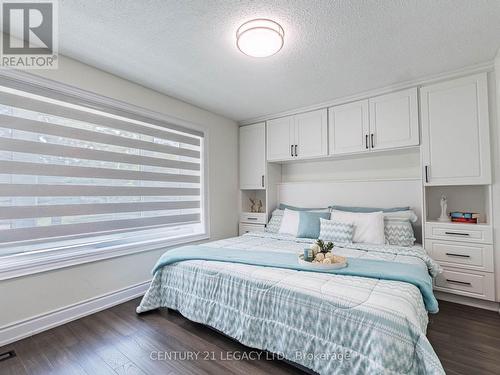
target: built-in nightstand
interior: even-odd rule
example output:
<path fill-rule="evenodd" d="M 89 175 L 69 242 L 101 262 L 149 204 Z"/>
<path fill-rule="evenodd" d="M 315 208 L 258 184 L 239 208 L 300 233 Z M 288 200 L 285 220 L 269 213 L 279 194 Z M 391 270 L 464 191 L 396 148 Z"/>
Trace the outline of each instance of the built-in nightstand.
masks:
<path fill-rule="evenodd" d="M 426 213 L 424 246 L 428 254 L 443 267 L 443 272 L 434 279 L 434 289 L 443 292 L 491 301 L 495 301 L 495 277 L 493 235 L 491 203 L 491 185 L 486 185 L 450 186 L 426 187 Z M 479 213 L 481 217 L 481 222 L 476 224 L 449 222 L 442 222 L 430 219 L 439 216 L 438 210 L 440 195 L 445 195 L 448 200 L 448 211 L 466 211 Z"/>

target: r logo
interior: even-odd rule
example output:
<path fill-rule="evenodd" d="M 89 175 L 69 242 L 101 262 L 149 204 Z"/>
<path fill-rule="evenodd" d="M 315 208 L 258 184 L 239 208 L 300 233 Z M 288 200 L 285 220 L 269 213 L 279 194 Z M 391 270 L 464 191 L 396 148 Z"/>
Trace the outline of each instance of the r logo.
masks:
<path fill-rule="evenodd" d="M 54 53 L 54 20 L 53 3 L 48 1 L 46 2 L 2 2 L 3 41 L 3 55 L 26 55 L 30 54 L 43 55 L 50 55 Z"/>

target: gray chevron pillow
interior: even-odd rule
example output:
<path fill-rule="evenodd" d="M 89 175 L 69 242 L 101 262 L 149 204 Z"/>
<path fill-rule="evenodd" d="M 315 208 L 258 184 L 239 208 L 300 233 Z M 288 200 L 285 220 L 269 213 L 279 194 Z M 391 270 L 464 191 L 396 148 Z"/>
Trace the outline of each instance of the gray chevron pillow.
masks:
<path fill-rule="evenodd" d="M 271 219 L 269 221 L 266 226 L 265 231 L 267 232 L 274 233 L 278 233 L 279 229 L 280 229 L 284 211 L 279 209 L 277 209 L 273 211 Z"/>
<path fill-rule="evenodd" d="M 320 217 L 320 232 L 319 239 L 326 241 L 330 241 L 340 243 L 351 243 L 352 241 L 354 230 L 354 226 L 352 223 L 348 223 L 334 220 L 327 220 Z"/>
<path fill-rule="evenodd" d="M 384 229 L 385 233 L 386 243 L 392 245 L 409 247 L 414 245 L 415 240 L 413 228 L 410 220 L 406 219 L 385 219 L 385 227 Z"/>

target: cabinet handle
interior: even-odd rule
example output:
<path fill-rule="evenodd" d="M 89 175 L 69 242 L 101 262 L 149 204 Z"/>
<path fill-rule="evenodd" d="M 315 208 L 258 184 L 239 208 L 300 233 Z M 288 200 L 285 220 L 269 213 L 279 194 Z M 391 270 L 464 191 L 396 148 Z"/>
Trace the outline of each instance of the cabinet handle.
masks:
<path fill-rule="evenodd" d="M 468 233 L 451 232 L 445 232 L 446 235 L 450 235 L 465 236 L 470 236 L 470 234 Z"/>
<path fill-rule="evenodd" d="M 295 145 L 295 156 L 298 157 L 298 150 L 297 152 L 298 145 Z"/>
<path fill-rule="evenodd" d="M 454 257 L 469 258 L 471 257 L 469 255 L 459 254 L 449 253 L 445 253 L 445 255 Z"/>
<path fill-rule="evenodd" d="M 429 182 L 428 177 L 428 167 L 426 164 L 425 169 L 425 182 L 427 183 Z"/>
<path fill-rule="evenodd" d="M 258 220 L 258 218 L 252 217 L 247 217 L 247 220 Z"/>
<path fill-rule="evenodd" d="M 293 157 L 294 156 L 293 151 L 293 145 L 290 145 L 291 149 L 291 157 Z"/>
<path fill-rule="evenodd" d="M 368 149 L 369 149 L 368 136 L 368 134 L 366 134 L 365 137 L 365 148 Z"/>
<path fill-rule="evenodd" d="M 446 281 L 450 283 L 454 283 L 458 284 L 471 286 L 471 283 L 470 282 L 466 282 L 450 279 L 446 279 Z"/>
<path fill-rule="evenodd" d="M 263 188 L 264 186 L 264 175 L 262 175 L 262 180 L 261 178 L 262 186 Z"/>
<path fill-rule="evenodd" d="M 371 137 L 371 148 L 374 148 L 375 147 L 374 140 L 374 135 L 372 132 Z"/>

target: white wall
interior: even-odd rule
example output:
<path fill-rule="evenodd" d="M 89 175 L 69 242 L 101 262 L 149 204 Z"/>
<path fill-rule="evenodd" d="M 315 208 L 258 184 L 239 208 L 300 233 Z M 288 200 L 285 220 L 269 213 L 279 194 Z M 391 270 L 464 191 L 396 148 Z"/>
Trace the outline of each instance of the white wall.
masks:
<path fill-rule="evenodd" d="M 365 179 L 416 178 L 420 178 L 420 154 L 418 148 L 402 150 L 388 152 L 374 152 L 367 154 L 351 156 L 346 156 L 338 159 L 284 164 L 282 167 L 282 178 L 283 182 L 315 181 L 332 181 Z"/>
<path fill-rule="evenodd" d="M 30 71 L 43 77 L 126 102 L 195 123 L 207 129 L 209 133 L 208 145 L 209 159 L 209 196 L 211 239 L 217 239 L 237 235 L 238 207 L 238 125 L 233 121 L 104 72 L 70 59 L 60 56 L 59 69 L 51 71 Z M 121 289 L 150 279 L 152 267 L 163 251 L 152 251 L 146 253 L 131 255 L 33 275 L 0 282 L 0 330 L 4 326 L 94 297 Z"/>

